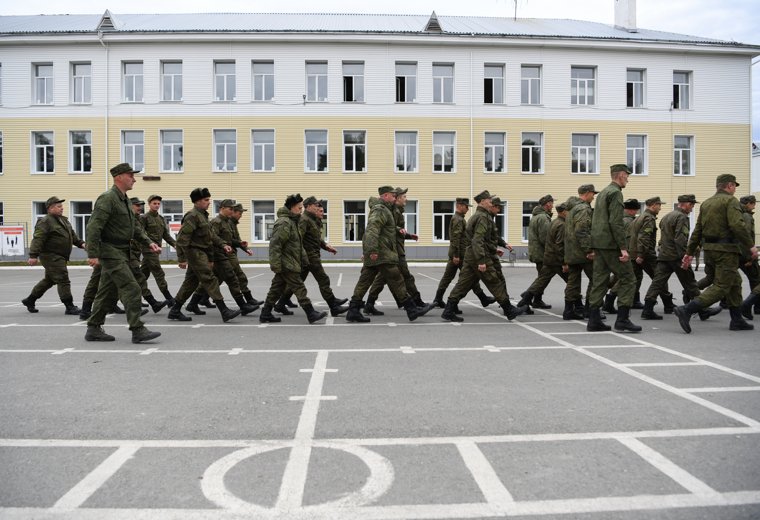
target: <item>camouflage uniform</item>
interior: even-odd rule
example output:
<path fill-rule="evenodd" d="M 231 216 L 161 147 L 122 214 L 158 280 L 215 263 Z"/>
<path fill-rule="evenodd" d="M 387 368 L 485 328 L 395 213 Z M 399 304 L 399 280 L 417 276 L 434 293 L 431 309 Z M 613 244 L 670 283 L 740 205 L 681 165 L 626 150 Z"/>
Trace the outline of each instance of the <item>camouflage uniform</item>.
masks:
<path fill-rule="evenodd" d="M 584 272 L 590 281 L 593 277 L 593 263 L 585 255 L 592 253 L 591 228 L 593 211 L 590 204 L 576 197 L 571 197 L 567 202 L 568 212 L 565 224 L 565 263 L 569 267 L 567 283 L 565 291 L 565 301 L 577 304 L 581 301 L 581 276 Z M 591 283 L 587 287 L 586 296 L 587 302 L 590 293 Z"/>
<path fill-rule="evenodd" d="M 633 262 L 634 275 L 636 276 L 636 294 L 639 294 L 640 289 L 643 279 L 644 272 L 652 279 L 654 278 L 656 264 L 657 262 L 656 245 L 657 241 L 657 215 L 648 208 L 643 213 L 636 218 L 630 228 L 629 253 Z M 640 264 L 635 261 L 639 256 L 644 261 Z"/>
<path fill-rule="evenodd" d="M 456 275 L 462 268 L 467 245 L 466 228 L 466 222 L 463 214 L 458 213 L 454 213 L 449 224 L 449 239 L 448 260 L 442 277 L 438 286 L 435 300 L 441 302 L 444 293 L 453 280 Z M 479 282 L 476 283 L 472 290 L 480 299 L 487 298 Z M 459 259 L 458 265 L 453 262 L 454 257 Z"/>
<path fill-rule="evenodd" d="M 269 248 L 270 267 L 275 274 L 272 280 L 265 302 L 267 307 L 272 307 L 287 290 L 296 295 L 300 306 L 304 308 L 311 306 L 311 302 L 307 295 L 307 291 L 301 276 L 302 269 L 308 264 L 308 258 L 304 249 L 299 223 L 301 215 L 295 215 L 286 207 L 282 207 L 277 212 L 278 218 L 273 227 Z"/>
<path fill-rule="evenodd" d="M 30 247 L 29 258 L 38 258 L 44 268 L 45 274 L 44 278 L 35 285 L 31 291 L 30 297 L 33 301 L 41 298 L 47 290 L 56 285 L 60 300 L 67 306 L 73 306 L 73 301 L 70 282 L 67 269 L 67 263 L 74 245 L 81 249 L 85 243 L 79 238 L 66 217 L 47 214 L 37 222 Z"/>
<path fill-rule="evenodd" d="M 234 269 L 232 262 L 232 257 L 237 258 L 237 249 L 233 242 L 234 238 L 232 226 L 232 219 L 221 214 L 219 214 L 210 220 L 211 231 L 218 236 L 224 245 L 230 245 L 234 250 L 230 253 L 226 253 L 222 247 L 214 246 L 214 266 L 213 270 L 216 277 L 220 284 L 226 282 L 231 294 L 236 301 L 242 296 L 242 292 L 238 277 Z"/>
<path fill-rule="evenodd" d="M 171 246 L 176 248 L 176 243 L 169 230 L 167 223 L 163 216 L 153 211 L 149 211 L 140 217 L 146 233 L 150 239 L 161 248 L 164 240 Z M 161 292 L 169 301 L 173 298 L 169 290 L 164 271 L 161 266 L 160 259 L 160 254 L 152 252 L 149 248 L 144 248 L 142 252 L 143 254 L 143 260 L 141 266 L 141 271 L 146 279 L 152 274 L 158 287 Z"/>
<path fill-rule="evenodd" d="M 411 234 L 401 234 L 400 230 L 405 229 L 404 207 L 394 204 L 392 209 L 396 230 L 396 249 L 398 256 L 398 268 L 403 278 L 407 294 L 414 298 L 419 298 L 420 294 L 416 286 L 415 280 L 409 269 L 408 263 L 406 259 L 405 248 L 405 240 L 414 238 Z M 374 302 L 382 291 L 386 283 L 385 279 L 380 272 L 370 287 L 368 301 Z"/>
<path fill-rule="evenodd" d="M 669 296 L 667 282 L 671 275 L 675 273 L 684 289 L 684 293 L 690 298 L 698 296 L 700 292 L 696 283 L 694 272 L 691 268 L 682 269 L 681 260 L 686 252 L 686 247 L 689 240 L 690 227 L 688 214 L 677 208 L 660 219 L 660 238 L 655 275 L 645 297 L 645 301 L 655 301 L 658 296 Z"/>
<path fill-rule="evenodd" d="M 551 211 L 547 212 L 540 204 L 533 208 L 531 219 L 528 228 L 528 257 L 530 261 L 536 264 L 536 270 L 540 275 L 548 232 L 551 224 Z"/>
<path fill-rule="evenodd" d="M 558 275 L 567 283 L 568 275 L 563 271 L 564 259 L 564 250 L 565 218 L 559 216 L 551 222 L 547 236 L 545 246 L 542 267 L 538 276 L 527 290 L 531 295 L 542 294 L 554 276 Z"/>

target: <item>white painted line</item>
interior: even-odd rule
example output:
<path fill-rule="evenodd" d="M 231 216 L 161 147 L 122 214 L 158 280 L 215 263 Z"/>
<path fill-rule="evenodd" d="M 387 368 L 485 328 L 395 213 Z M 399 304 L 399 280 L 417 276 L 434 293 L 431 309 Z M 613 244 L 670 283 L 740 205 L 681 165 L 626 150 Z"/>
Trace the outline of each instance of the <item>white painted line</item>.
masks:
<path fill-rule="evenodd" d="M 498 348 L 493 345 L 486 345 L 482 347 L 485 350 L 491 352 L 501 352 L 501 349 Z"/>
<path fill-rule="evenodd" d="M 416 352 L 414 348 L 410 346 L 400 346 L 399 349 L 403 354 L 415 354 Z"/>
<path fill-rule="evenodd" d="M 300 369 L 299 372 L 304 373 L 313 373 L 314 371 L 314 369 Z M 339 369 L 325 369 L 324 372 L 327 373 L 335 373 L 339 372 Z"/>
<path fill-rule="evenodd" d="M 74 348 L 64 348 L 64 349 L 53 352 L 52 351 L 52 355 L 61 355 L 65 354 L 74 350 Z"/>
<path fill-rule="evenodd" d="M 91 496 L 114 474 L 130 459 L 132 458 L 139 447 L 134 445 L 127 445 L 120 447 L 77 484 L 55 503 L 52 509 L 57 510 L 72 510 L 78 508 Z"/>
<path fill-rule="evenodd" d="M 664 367 L 687 366 L 704 366 L 704 363 L 698 362 L 652 362 L 650 363 L 621 363 L 621 366 L 630 367 Z"/>
<path fill-rule="evenodd" d="M 292 396 L 288 399 L 291 401 L 332 401 L 337 400 L 337 396 L 320 396 L 316 397 L 304 396 Z"/>
<path fill-rule="evenodd" d="M 194 329 L 198 329 L 203 327 L 206 325 L 202 323 L 198 323 L 190 326 L 190 327 Z"/>
<path fill-rule="evenodd" d="M 343 272 L 339 273 L 337 280 L 336 287 L 340 287 L 342 285 L 343 273 L 341 273 Z"/>
<path fill-rule="evenodd" d="M 396 327 L 397 325 L 397 323 L 393 322 L 388 322 L 387 325 L 389 327 Z"/>
<path fill-rule="evenodd" d="M 427 278 L 436 282 L 438 282 L 441 280 L 438 278 L 432 277 L 424 273 L 417 272 L 416 275 L 419 276 Z"/>
<path fill-rule="evenodd" d="M 335 317 L 331 316 L 333 315 L 328 315 L 325 320 L 325 324 L 323 325 L 330 326 L 334 326 L 335 324 Z"/>
<path fill-rule="evenodd" d="M 620 439 L 617 440 L 660 471 L 672 479 L 687 490 L 696 495 L 704 497 L 714 497 L 720 494 L 712 488 L 668 459 L 660 453 L 646 445 L 638 439 L 630 438 Z"/>
<path fill-rule="evenodd" d="M 160 349 L 156 348 L 148 348 L 139 353 L 139 355 L 150 355 L 158 351 Z"/>
<path fill-rule="evenodd" d="M 228 355 L 238 355 L 245 350 L 241 348 L 232 348 Z"/>
<path fill-rule="evenodd" d="M 742 387 L 736 386 L 738 387 L 712 387 L 690 388 L 681 388 L 682 391 L 690 393 L 710 393 L 733 392 L 737 392 L 760 391 L 760 386 L 746 386 Z"/>
<path fill-rule="evenodd" d="M 19 325 L 15 323 L 12 323 L 8 324 L 0 325 L 0 328 L 4 328 L 17 326 Z"/>
<path fill-rule="evenodd" d="M 465 464 L 470 471 L 488 504 L 502 511 L 506 514 L 510 505 L 514 504 L 514 499 L 501 481 L 490 463 L 475 442 L 460 442 L 455 445 L 460 453 Z"/>

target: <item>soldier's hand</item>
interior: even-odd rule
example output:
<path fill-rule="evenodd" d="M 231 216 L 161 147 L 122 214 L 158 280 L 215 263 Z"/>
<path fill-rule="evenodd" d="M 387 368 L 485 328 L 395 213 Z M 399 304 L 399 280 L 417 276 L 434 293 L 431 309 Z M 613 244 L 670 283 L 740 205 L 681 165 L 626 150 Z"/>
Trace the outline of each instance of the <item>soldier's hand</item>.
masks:
<path fill-rule="evenodd" d="M 569 271 L 569 265 L 567 264 L 563 264 L 562 269 L 563 273 L 568 273 Z"/>
<path fill-rule="evenodd" d="M 334 255 L 338 252 L 337 251 L 335 248 L 328 244 L 326 248 L 326 250 Z"/>
<path fill-rule="evenodd" d="M 187 262 L 179 262 L 178 265 L 179 268 L 182 269 L 187 269 Z"/>
<path fill-rule="evenodd" d="M 80 249 L 86 249 L 86 243 L 83 242 L 81 246 L 80 245 Z"/>
<path fill-rule="evenodd" d="M 99 261 L 98 258 L 88 258 L 87 261 L 89 266 L 93 268 L 97 267 L 99 265 Z"/>
<path fill-rule="evenodd" d="M 458 257 L 453 257 L 452 259 L 452 263 L 455 265 L 459 265 L 460 263 L 460 258 Z"/>
<path fill-rule="evenodd" d="M 595 254 L 593 251 L 585 255 L 588 260 L 593 260 L 595 256 Z"/>
<path fill-rule="evenodd" d="M 38 261 L 38 259 L 36 258 L 29 258 L 27 263 L 28 263 L 29 266 L 33 266 L 37 265 Z"/>
<path fill-rule="evenodd" d="M 621 250 L 621 255 L 619 258 L 619 259 L 621 263 L 625 263 L 629 261 L 631 259 L 627 250 Z"/>
<path fill-rule="evenodd" d="M 209 269 L 213 270 L 214 266 L 214 262 L 213 261 L 209 261 L 208 263 Z"/>
<path fill-rule="evenodd" d="M 413 240 L 417 241 L 419 238 L 417 234 L 410 234 L 410 238 Z"/>
<path fill-rule="evenodd" d="M 757 246 L 753 246 L 750 250 L 752 257 L 753 260 L 758 258 L 758 250 Z"/>
<path fill-rule="evenodd" d="M 233 252 L 233 248 L 229 245 L 224 245 L 223 249 L 225 253 L 229 253 L 228 254 Z"/>
<path fill-rule="evenodd" d="M 245 252 L 248 256 L 252 256 L 253 254 L 253 252 L 251 250 L 247 249 L 246 248 Z"/>
<path fill-rule="evenodd" d="M 154 243 L 153 242 L 150 246 L 150 250 L 154 253 L 158 253 L 157 254 L 161 253 L 161 248 L 158 244 Z"/>
<path fill-rule="evenodd" d="M 684 255 L 682 259 L 681 266 L 682 269 L 687 270 L 690 268 L 693 258 L 693 256 L 688 255 Z"/>
<path fill-rule="evenodd" d="M 479 264 L 478 267 L 478 271 L 481 272 L 485 272 L 487 268 L 487 265 L 485 264 Z"/>
<path fill-rule="evenodd" d="M 377 260 L 379 256 L 378 253 L 370 253 L 370 258 L 373 262 Z"/>
<path fill-rule="evenodd" d="M 248 247 L 248 242 L 246 241 L 242 241 L 240 244 L 243 249 L 247 249 Z"/>
<path fill-rule="evenodd" d="M 497 249 L 497 251 L 496 252 L 499 257 L 502 257 L 504 255 L 504 251 L 503 250 Z"/>
<path fill-rule="evenodd" d="M 644 262 L 644 258 L 640 256 L 638 256 L 635 261 L 638 265 L 642 265 Z"/>
<path fill-rule="evenodd" d="M 514 251 L 513 250 L 513 246 L 512 248 L 511 244 L 507 243 L 506 245 L 506 249 L 510 252 Z"/>

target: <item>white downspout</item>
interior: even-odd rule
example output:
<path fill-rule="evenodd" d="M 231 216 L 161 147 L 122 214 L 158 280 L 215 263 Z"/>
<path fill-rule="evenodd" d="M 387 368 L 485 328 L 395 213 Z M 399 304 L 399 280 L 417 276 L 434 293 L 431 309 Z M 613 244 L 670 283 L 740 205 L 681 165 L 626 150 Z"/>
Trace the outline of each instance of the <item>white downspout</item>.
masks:
<path fill-rule="evenodd" d="M 470 128 L 470 193 L 469 195 L 471 199 L 474 196 L 473 192 L 474 178 L 474 146 L 473 142 L 474 136 L 473 109 L 473 93 L 474 89 L 473 76 L 473 52 L 470 50 Z"/>
<path fill-rule="evenodd" d="M 109 99 L 109 88 L 110 84 L 109 77 L 110 70 L 109 49 L 108 45 L 103 40 L 103 32 L 98 30 L 98 39 L 100 43 L 104 48 L 106 53 L 106 62 L 105 66 L 106 70 L 105 106 L 104 119 L 105 134 L 104 137 L 105 146 L 104 161 L 104 182 L 105 186 L 104 191 L 109 190 L 109 160 L 108 156 L 109 146 L 109 108 L 110 104 Z"/>

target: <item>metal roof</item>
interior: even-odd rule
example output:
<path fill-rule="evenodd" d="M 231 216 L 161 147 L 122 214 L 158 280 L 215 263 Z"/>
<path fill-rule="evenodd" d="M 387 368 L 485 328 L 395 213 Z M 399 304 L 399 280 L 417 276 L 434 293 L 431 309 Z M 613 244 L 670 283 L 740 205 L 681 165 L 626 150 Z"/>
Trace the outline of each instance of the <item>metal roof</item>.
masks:
<path fill-rule="evenodd" d="M 467 35 L 491 37 L 597 39 L 703 44 L 722 46 L 753 47 L 735 42 L 645 29 L 630 32 L 610 25 L 580 20 L 459 16 L 436 16 L 442 31 L 424 31 L 431 19 L 430 15 L 337 14 L 217 13 L 173 14 L 112 14 L 107 11 L 100 15 L 56 15 L 0 16 L 0 36 L 89 33 L 98 32 L 104 19 L 110 19 L 115 33 L 166 33 L 207 32 L 212 33 L 239 32 L 264 33 L 268 32 L 389 34 Z"/>

